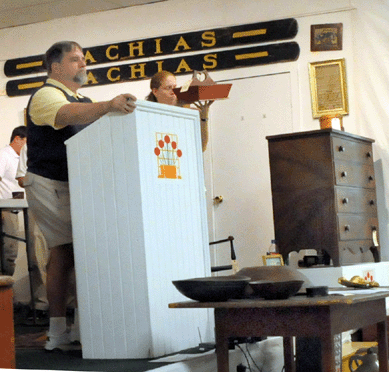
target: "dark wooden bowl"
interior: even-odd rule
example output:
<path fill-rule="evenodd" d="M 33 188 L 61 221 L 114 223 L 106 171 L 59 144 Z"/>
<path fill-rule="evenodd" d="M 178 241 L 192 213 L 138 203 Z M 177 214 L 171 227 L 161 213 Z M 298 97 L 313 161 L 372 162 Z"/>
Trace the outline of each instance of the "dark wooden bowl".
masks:
<path fill-rule="evenodd" d="M 245 293 L 245 289 L 248 285 L 250 278 L 242 276 L 214 276 L 216 277 L 193 278 L 194 279 L 177 280 L 172 282 L 181 294 L 191 299 L 202 302 L 213 302 L 226 301 L 230 299 L 238 299 L 244 297 Z"/>
<path fill-rule="evenodd" d="M 292 280 L 288 281 L 278 281 L 274 282 L 258 281 L 251 281 L 249 284 L 253 291 L 253 296 L 262 298 L 267 299 L 286 299 L 294 295 L 299 291 L 302 286 L 304 282 L 303 280 Z"/>
<path fill-rule="evenodd" d="M 259 266 L 257 267 L 249 267 L 243 268 L 238 271 L 237 275 L 250 277 L 252 281 L 259 281 L 274 282 L 281 281 L 283 282 L 293 280 L 303 280 L 303 288 L 308 286 L 312 286 L 311 282 L 306 276 L 295 269 L 287 266 Z"/>

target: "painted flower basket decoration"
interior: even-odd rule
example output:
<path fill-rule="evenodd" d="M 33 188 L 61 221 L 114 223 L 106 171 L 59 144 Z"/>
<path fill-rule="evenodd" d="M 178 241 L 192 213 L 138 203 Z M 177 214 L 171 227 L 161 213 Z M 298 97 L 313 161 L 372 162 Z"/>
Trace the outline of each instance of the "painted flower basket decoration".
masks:
<path fill-rule="evenodd" d="M 178 148 L 178 136 L 174 134 L 156 133 L 156 146 L 154 149 L 154 153 L 157 157 L 158 165 L 158 178 L 181 179 L 180 166 L 180 159 L 182 156 L 182 150 Z"/>

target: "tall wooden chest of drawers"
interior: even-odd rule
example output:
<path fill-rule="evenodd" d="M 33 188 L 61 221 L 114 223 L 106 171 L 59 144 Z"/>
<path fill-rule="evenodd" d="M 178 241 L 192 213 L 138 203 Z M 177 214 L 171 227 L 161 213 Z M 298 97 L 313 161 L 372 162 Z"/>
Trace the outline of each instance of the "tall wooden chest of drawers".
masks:
<path fill-rule="evenodd" d="M 286 262 L 290 252 L 305 249 L 314 249 L 332 259 L 333 265 L 338 266 L 358 263 L 379 261 L 378 234 L 378 224 L 372 144 L 374 140 L 332 129 L 293 133 L 268 137 L 275 235 L 279 251 Z"/>

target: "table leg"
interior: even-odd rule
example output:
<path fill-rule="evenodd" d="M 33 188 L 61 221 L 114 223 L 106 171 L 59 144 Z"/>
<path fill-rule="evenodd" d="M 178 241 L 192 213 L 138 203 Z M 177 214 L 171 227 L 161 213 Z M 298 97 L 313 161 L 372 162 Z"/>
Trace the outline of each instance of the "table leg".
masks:
<path fill-rule="evenodd" d="M 334 341 L 334 337 L 330 335 L 326 336 L 322 336 L 321 339 L 321 349 L 322 367 L 322 371 L 325 372 L 338 372 L 336 371 L 335 370 L 335 358 Z"/>
<path fill-rule="evenodd" d="M 377 323 L 377 333 L 378 349 L 379 371 L 382 372 L 388 372 L 388 350 L 387 329 L 387 325 L 386 320 L 381 322 Z"/>
<path fill-rule="evenodd" d="M 35 269 L 33 265 L 31 254 L 31 248 L 29 230 L 29 226 L 28 211 L 25 207 L 23 210 L 24 223 L 25 233 L 25 239 L 26 249 L 27 261 L 29 277 L 30 290 L 31 300 L 31 308 L 33 312 L 33 321 L 35 325 L 36 323 L 36 315 L 35 302 L 34 295 L 33 282 L 33 278 L 32 271 Z"/>
<path fill-rule="evenodd" d="M 285 372 L 296 372 L 296 367 L 294 359 L 293 337 L 285 337 L 283 338 L 283 342 L 284 358 Z"/>
<path fill-rule="evenodd" d="M 219 309 L 215 309 L 215 336 L 216 346 L 217 368 L 217 372 L 229 372 L 229 354 L 228 337 L 224 333 L 222 329 L 221 324 L 222 323 L 221 319 L 218 320 L 221 316 Z"/>

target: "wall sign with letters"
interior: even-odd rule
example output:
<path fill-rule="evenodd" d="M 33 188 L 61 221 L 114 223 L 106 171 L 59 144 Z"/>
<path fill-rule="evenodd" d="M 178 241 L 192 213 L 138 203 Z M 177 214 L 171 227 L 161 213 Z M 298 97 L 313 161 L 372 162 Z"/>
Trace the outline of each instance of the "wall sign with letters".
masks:
<path fill-rule="evenodd" d="M 178 75 L 191 73 L 195 70 L 219 70 L 296 60 L 299 55 L 299 47 L 297 43 L 291 42 L 253 46 L 247 45 L 290 39 L 296 36 L 298 28 L 297 21 L 293 19 L 285 19 L 237 26 L 158 37 L 93 47 L 84 49 L 85 56 L 88 66 L 88 81 L 86 86 L 93 86 L 138 80 L 149 78 L 155 73 L 163 69 Z M 13 77 L 44 72 L 43 55 L 7 60 L 4 66 L 4 72 L 7 77 Z M 47 76 L 38 76 L 7 81 L 6 90 L 8 96 L 18 96 L 30 94 L 46 80 Z M 111 63 L 109 67 L 94 68 L 96 65 Z M 237 47 L 234 49 L 218 51 L 218 48 Z M 175 54 L 181 57 L 163 58 Z M 144 59 L 138 63 L 132 62 Z"/>

